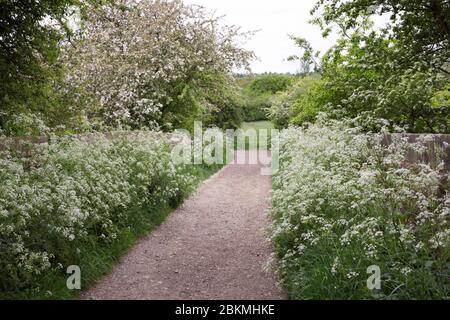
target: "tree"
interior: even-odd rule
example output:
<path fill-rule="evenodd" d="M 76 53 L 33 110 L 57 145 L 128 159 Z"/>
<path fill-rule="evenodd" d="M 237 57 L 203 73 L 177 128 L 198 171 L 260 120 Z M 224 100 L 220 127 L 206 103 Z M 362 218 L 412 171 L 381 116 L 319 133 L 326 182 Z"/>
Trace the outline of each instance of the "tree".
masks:
<path fill-rule="evenodd" d="M 184 5 L 180 0 L 168 1 L 153 0 L 145 1 L 120 0 L 116 6 L 103 7 L 89 12 L 87 21 L 84 25 L 83 36 L 75 45 L 66 51 L 66 59 L 70 65 L 72 82 L 83 84 L 91 95 L 91 105 L 100 107 L 91 111 L 100 115 L 108 125 L 131 129 L 160 127 L 166 130 L 192 126 L 194 119 L 204 114 L 208 93 L 223 90 L 226 82 L 231 80 L 230 74 L 236 68 L 247 67 L 249 59 L 253 57 L 252 53 L 241 48 L 237 43 L 244 34 L 234 27 L 222 26 L 219 20 L 204 8 L 198 6 Z M 218 76 L 226 81 L 214 81 Z"/>
<path fill-rule="evenodd" d="M 324 23 L 328 24 L 345 18 L 346 23 L 341 25 L 347 31 L 357 26 L 359 17 L 367 15 L 381 15 L 385 14 L 390 16 L 390 22 L 386 28 L 390 35 L 391 39 L 398 41 L 408 54 L 408 58 L 413 58 L 414 61 L 421 60 L 449 75 L 450 47 L 450 1 L 439 0 L 325 0 L 320 0 L 312 12 L 318 12 L 322 7 Z"/>
<path fill-rule="evenodd" d="M 445 55 L 448 50 L 445 40 L 438 44 L 443 49 L 437 53 L 431 53 L 408 44 L 405 34 L 407 17 L 406 13 L 396 13 L 397 7 L 388 6 L 396 1 L 377 1 L 380 7 L 371 7 L 376 1 L 324 1 L 318 3 L 323 5 L 322 16 L 314 19 L 313 23 L 318 24 L 322 29 L 324 36 L 328 35 L 334 25 L 338 25 L 340 38 L 337 43 L 322 57 L 320 65 L 321 80 L 314 85 L 310 92 L 293 104 L 294 114 L 292 123 L 299 124 L 312 121 L 319 112 L 326 112 L 334 118 L 351 118 L 370 131 L 379 129 L 389 123 L 392 130 L 397 127 L 410 132 L 449 133 L 450 107 L 446 104 L 438 105 L 443 100 L 434 98 L 437 91 L 443 90 L 448 81 L 445 68 L 448 59 Z M 385 13 L 389 8 L 393 9 L 393 24 L 379 30 L 375 29 L 370 17 L 373 12 Z M 405 4 L 405 10 L 414 10 L 411 6 Z M 400 15 L 404 20 L 395 20 L 396 15 Z M 433 40 L 429 37 L 428 44 Z"/>
<path fill-rule="evenodd" d="M 294 104 L 295 117 L 292 122 L 299 124 L 313 120 L 315 115 L 319 112 L 328 112 L 332 117 L 357 119 L 368 130 L 377 130 L 388 122 L 392 128 L 399 127 L 412 133 L 429 132 L 427 133 L 449 132 L 448 120 L 450 113 L 450 107 L 444 105 L 440 106 L 433 103 L 432 99 L 435 93 L 444 86 L 445 80 L 437 74 L 425 63 L 417 61 L 410 67 L 406 67 L 400 63 L 398 57 L 402 55 L 403 49 L 390 40 L 378 36 L 374 33 L 367 35 L 360 33 L 354 33 L 348 38 L 341 38 L 336 46 L 325 55 L 322 60 L 321 80 L 317 83 L 309 93 Z"/>
<path fill-rule="evenodd" d="M 320 65 L 317 60 L 319 53 L 314 54 L 314 50 L 309 42 L 304 38 L 294 36 L 290 35 L 290 39 L 294 41 L 297 46 L 302 50 L 302 55 L 293 55 L 287 58 L 288 61 L 294 61 L 298 60 L 301 64 L 299 72 L 302 74 L 308 74 L 311 70 L 311 66 L 314 66 L 314 71 L 318 71 L 320 69 Z"/>
<path fill-rule="evenodd" d="M 270 99 L 271 105 L 268 112 L 269 118 L 277 128 L 286 128 L 294 117 L 298 115 L 297 104 L 305 99 L 306 96 L 317 97 L 317 94 L 312 94 L 312 90 L 317 87 L 317 84 L 320 79 L 320 75 L 316 74 L 311 74 L 297 78 L 287 90 L 278 93 Z M 297 122 L 301 123 L 309 121 L 313 121 L 317 112 L 314 112 L 312 118 L 305 118 L 306 110 L 302 110 L 302 120 Z"/>
<path fill-rule="evenodd" d="M 67 117 L 69 109 L 61 108 L 61 99 L 68 98 L 54 94 L 63 84 L 63 68 L 58 61 L 61 41 L 70 39 L 72 33 L 69 23 L 70 17 L 76 12 L 84 13 L 89 6 L 99 4 L 101 0 L 48 0 L 44 1 L 34 0 L 27 1 L 4 0 L 0 2 L 0 133 L 12 134 L 41 133 L 50 122 L 57 124 L 56 115 L 63 113 Z"/>

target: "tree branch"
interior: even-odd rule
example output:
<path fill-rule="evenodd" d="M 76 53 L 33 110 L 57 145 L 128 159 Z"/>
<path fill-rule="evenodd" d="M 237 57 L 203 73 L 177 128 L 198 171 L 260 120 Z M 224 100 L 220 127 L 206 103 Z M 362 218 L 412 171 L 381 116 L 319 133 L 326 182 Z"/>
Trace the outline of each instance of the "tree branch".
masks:
<path fill-rule="evenodd" d="M 430 8 L 432 12 L 434 17 L 436 20 L 440 30 L 445 35 L 450 47 L 450 27 L 444 14 L 443 13 L 442 6 L 442 2 L 439 0 L 430 0 Z"/>

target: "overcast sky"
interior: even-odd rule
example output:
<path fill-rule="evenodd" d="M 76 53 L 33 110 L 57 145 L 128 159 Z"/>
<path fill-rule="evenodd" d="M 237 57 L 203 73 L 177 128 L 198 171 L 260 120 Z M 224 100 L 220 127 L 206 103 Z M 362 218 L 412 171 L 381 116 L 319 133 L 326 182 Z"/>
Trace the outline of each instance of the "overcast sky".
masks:
<path fill-rule="evenodd" d="M 286 57 L 298 53 L 298 49 L 288 37 L 288 34 L 304 37 L 310 41 L 315 50 L 325 51 L 335 43 L 333 39 L 323 39 L 319 28 L 308 23 L 311 18 L 310 11 L 318 0 L 184 0 L 185 3 L 201 5 L 209 9 L 217 11 L 217 15 L 225 15 L 225 23 L 240 26 L 246 31 L 261 30 L 247 43 L 246 48 L 253 50 L 261 61 L 253 61 L 251 70 L 256 73 L 269 72 L 295 72 L 299 69 L 298 62 L 287 62 Z"/>

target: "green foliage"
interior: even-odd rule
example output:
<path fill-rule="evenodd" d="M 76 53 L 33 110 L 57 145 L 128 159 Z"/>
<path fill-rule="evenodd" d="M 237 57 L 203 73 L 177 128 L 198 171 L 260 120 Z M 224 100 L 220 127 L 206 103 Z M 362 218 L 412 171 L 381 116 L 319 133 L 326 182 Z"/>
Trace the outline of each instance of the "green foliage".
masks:
<path fill-rule="evenodd" d="M 258 121 L 262 121 L 267 120 L 267 111 L 271 105 L 270 100 L 273 95 L 269 93 L 259 94 L 255 94 L 251 93 L 250 95 L 245 97 L 244 114 L 244 120 L 249 122 Z"/>
<path fill-rule="evenodd" d="M 438 112 L 442 112 L 443 114 L 443 120 L 447 119 L 447 123 L 446 126 L 450 128 L 450 116 L 448 116 L 450 108 L 450 81 L 445 88 L 435 93 L 431 100 L 432 107 L 437 109 Z"/>
<path fill-rule="evenodd" d="M 36 81 L 39 85 L 46 77 L 41 75 L 48 73 L 46 72 L 42 63 L 53 64 L 57 57 L 57 43 L 61 39 L 61 35 L 56 28 L 51 27 L 50 25 L 41 23 L 44 18 L 48 16 L 54 19 L 60 19 L 64 17 L 69 6 L 76 2 L 72 0 L 55 0 L 42 2 L 40 1 L 29 1 L 25 2 L 17 1 L 5 0 L 0 3 L 0 22 L 2 27 L 0 32 L 0 38 L 1 44 L 0 48 L 1 88 L 1 95 L 4 100 L 7 96 L 17 97 L 19 101 L 24 102 L 30 95 L 33 91 L 32 80 Z M 19 94 L 22 88 L 28 90 Z"/>
<path fill-rule="evenodd" d="M 405 60 L 421 61 L 448 74 L 448 65 L 450 57 L 450 2 L 439 0 L 356 0 L 349 1 L 339 0 L 321 0 L 317 5 L 313 13 L 320 7 L 324 9 L 323 20 L 327 24 L 339 21 L 339 25 L 346 31 L 353 29 L 358 25 L 361 17 L 369 15 L 387 15 L 391 18 L 386 28 L 389 32 L 391 38 L 396 40 L 402 48 Z"/>
<path fill-rule="evenodd" d="M 68 20 L 76 11 L 83 12 L 90 6 L 102 2 L 97 0 L 85 1 L 74 0 L 22 1 L 2 0 L 0 6 L 0 134 L 14 135 L 39 134 L 49 131 L 49 127 L 53 127 L 56 131 L 66 130 L 63 125 L 69 128 L 82 125 L 83 120 L 74 103 L 74 96 L 65 89 L 63 80 L 64 68 L 58 61 L 61 42 L 71 36 L 72 32 L 68 26 Z"/>
<path fill-rule="evenodd" d="M 402 51 L 394 42 L 373 35 L 365 36 L 356 33 L 350 40 L 341 40 L 340 44 L 324 58 L 323 79 L 326 87 L 332 94 L 325 104 L 336 117 L 362 118 L 368 130 L 379 130 L 376 121 L 372 123 L 371 119 L 387 119 L 393 126 L 397 126 L 414 133 L 426 132 L 433 133 L 439 132 L 444 133 L 449 131 L 447 120 L 450 114 L 448 108 L 432 107 L 431 99 L 436 91 L 443 86 L 442 79 L 425 65 L 419 62 L 409 67 L 400 63 Z"/>
<path fill-rule="evenodd" d="M 255 93 L 263 94 L 266 93 L 270 93 L 274 94 L 278 92 L 286 90 L 292 81 L 292 77 L 284 75 L 272 74 L 266 75 L 258 76 L 254 79 L 250 85 L 250 90 Z"/>
<path fill-rule="evenodd" d="M 294 116 L 299 116 L 299 114 L 307 114 L 312 112 L 310 111 L 306 111 L 305 107 L 308 104 L 304 102 L 311 97 L 317 97 L 317 95 L 312 93 L 313 90 L 321 90 L 316 93 L 323 92 L 316 83 L 320 80 L 320 75 L 316 74 L 309 74 L 301 77 L 294 81 L 290 87 L 286 91 L 277 93 L 276 95 L 271 98 L 271 105 L 269 111 L 269 119 L 274 123 L 277 128 L 285 128 L 291 123 Z M 315 119 L 307 117 L 309 121 Z"/>
<path fill-rule="evenodd" d="M 306 123 L 311 123 L 315 121 L 318 113 L 327 111 L 326 107 L 330 100 L 333 99 L 335 93 L 331 88 L 326 86 L 326 82 L 322 79 L 318 79 L 318 80 L 311 84 L 311 85 L 303 96 L 299 99 L 295 101 L 292 107 L 292 116 L 290 119 L 290 124 L 300 125 Z"/>
<path fill-rule="evenodd" d="M 419 161 L 415 163 L 408 162 L 408 153 L 413 150 L 416 154 L 423 154 L 428 138 L 423 137 L 416 143 L 409 143 L 401 136 L 393 135 L 391 145 L 384 144 L 385 132 L 374 134 L 363 133 L 365 128 L 350 127 L 348 122 L 324 121 L 320 118 L 317 123 L 303 129 L 292 127 L 282 131 L 280 139 L 280 170 L 273 178 L 272 211 L 274 219 L 273 237 L 280 260 L 281 280 L 291 299 L 447 299 L 450 292 L 450 283 L 447 276 L 450 271 L 450 231 L 449 227 L 450 197 L 447 180 L 448 174 L 443 165 L 434 165 Z M 371 290 L 367 287 L 368 269 L 372 266 L 379 266 L 381 274 L 381 290 Z M 440 152 L 435 149 L 437 160 Z"/>
<path fill-rule="evenodd" d="M 335 118 L 345 118 L 358 119 L 360 124 L 370 131 L 377 131 L 388 121 L 392 130 L 399 128 L 412 133 L 450 133 L 449 121 L 450 109 L 444 105 L 438 106 L 433 103 L 433 96 L 447 84 L 447 77 L 437 69 L 418 57 L 412 60 L 402 41 L 390 38 L 388 31 L 373 31 L 373 25 L 365 15 L 358 15 L 358 19 L 352 16 L 339 17 L 335 22 L 341 27 L 341 36 L 336 45 L 323 56 L 320 67 L 321 79 L 308 93 L 305 98 L 296 102 L 293 107 L 294 113 L 291 122 L 299 125 L 314 121 L 319 112 L 326 112 Z M 330 16 L 330 9 L 325 8 L 325 22 Z M 327 27 L 319 20 L 318 24 L 327 32 Z"/>
<path fill-rule="evenodd" d="M 247 77 L 239 80 L 242 90 L 242 94 L 244 101 L 244 120 L 248 122 L 263 121 L 268 119 L 268 111 L 272 104 L 271 101 L 272 97 L 276 94 L 287 90 L 294 80 L 294 76 L 273 74 L 265 74 L 263 75 L 259 75 Z"/>
<path fill-rule="evenodd" d="M 220 74 L 210 75 L 206 96 L 205 94 L 203 105 L 206 105 L 205 112 L 202 118 L 207 126 L 214 126 L 224 130 L 229 129 L 236 129 L 240 128 L 244 117 L 243 112 L 244 102 L 242 98 L 239 94 L 239 88 L 234 78 L 227 75 Z"/>

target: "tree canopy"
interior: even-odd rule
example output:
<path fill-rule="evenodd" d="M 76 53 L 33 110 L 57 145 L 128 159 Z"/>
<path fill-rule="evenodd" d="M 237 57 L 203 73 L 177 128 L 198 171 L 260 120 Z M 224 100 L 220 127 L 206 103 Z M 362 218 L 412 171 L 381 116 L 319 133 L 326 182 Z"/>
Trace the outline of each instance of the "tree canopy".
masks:
<path fill-rule="evenodd" d="M 81 0 L 19 1 L 6 0 L 0 3 L 0 73 L 1 81 L 0 134 L 15 135 L 37 135 L 56 131 L 65 133 L 112 128 L 132 129 L 151 128 L 170 129 L 192 125 L 194 118 L 219 122 L 214 124 L 219 126 L 229 122 L 239 126 L 239 104 L 233 86 L 232 72 L 236 69 L 246 68 L 254 53 L 241 48 L 242 41 L 248 35 L 237 28 L 224 25 L 213 13 L 200 6 L 186 5 L 180 0 L 167 1 L 159 0 L 138 1 L 132 0 Z M 217 117 L 220 112 L 234 118 Z"/>
<path fill-rule="evenodd" d="M 81 17 L 89 7 L 102 4 L 101 0 L 49 0 L 45 1 L 33 0 L 27 1 L 1 0 L 0 6 L 0 132 L 13 133 L 37 133 L 31 127 L 45 127 L 44 121 L 56 126 L 55 115 L 62 113 L 66 116 L 73 111 L 59 109 L 61 99 L 68 98 L 56 93 L 61 85 L 63 67 L 58 61 L 61 43 L 70 38 L 73 31 L 69 25 L 70 19 L 76 11 Z"/>
<path fill-rule="evenodd" d="M 337 43 L 317 61 L 310 44 L 301 37 L 291 37 L 305 54 L 294 57 L 301 60 L 303 66 L 314 66 L 322 77 L 292 104 L 291 123 L 302 124 L 312 121 L 319 112 L 326 112 L 330 117 L 354 119 L 368 130 L 377 130 L 388 125 L 393 131 L 398 129 L 412 132 L 445 133 L 450 132 L 450 102 L 447 95 L 449 80 L 450 44 L 447 32 L 449 21 L 449 1 L 380 1 L 358 0 L 351 1 L 331 0 L 321 0 L 311 12 L 316 15 L 312 22 L 322 28 L 323 35 L 327 36 L 337 28 L 339 36 Z M 375 28 L 371 18 L 375 14 L 390 16 L 390 23 L 381 28 Z"/>
<path fill-rule="evenodd" d="M 448 74 L 448 65 L 450 57 L 450 1 L 439 0 L 320 0 L 312 12 L 316 13 L 322 8 L 324 22 L 329 24 L 340 20 L 340 26 L 347 31 L 356 27 L 361 16 L 386 15 L 391 19 L 385 29 L 391 38 L 400 43 L 403 48 L 410 53 L 408 57 L 414 60 L 420 59 Z"/>

